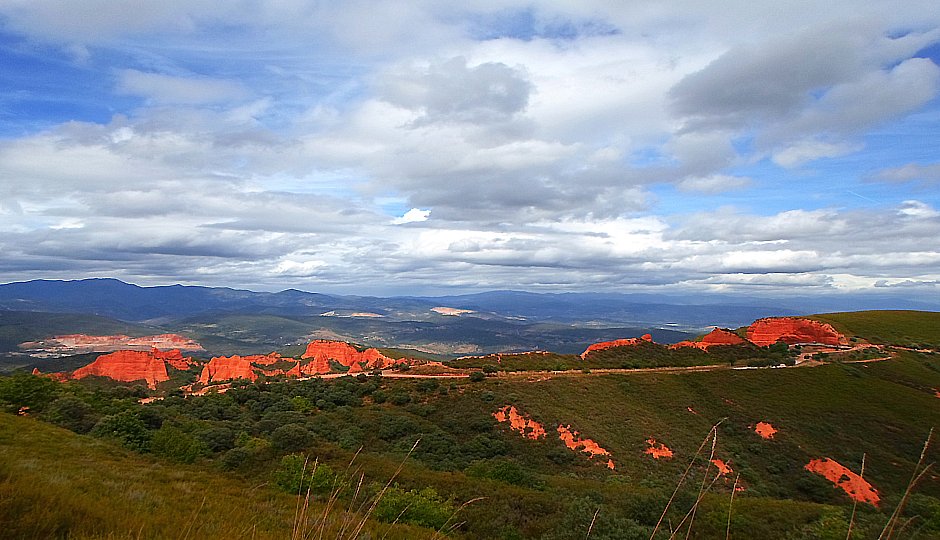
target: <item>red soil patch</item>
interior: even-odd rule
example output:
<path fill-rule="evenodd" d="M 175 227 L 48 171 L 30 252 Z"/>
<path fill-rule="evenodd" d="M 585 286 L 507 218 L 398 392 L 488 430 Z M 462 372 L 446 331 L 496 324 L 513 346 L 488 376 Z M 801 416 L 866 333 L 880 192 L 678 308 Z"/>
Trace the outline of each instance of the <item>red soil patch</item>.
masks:
<path fill-rule="evenodd" d="M 166 368 L 167 363 L 179 369 L 189 369 L 189 360 L 184 358 L 179 350 L 163 351 L 153 349 L 149 351 L 141 351 L 123 350 L 99 356 L 95 361 L 73 372 L 69 378 L 80 379 L 90 376 L 101 376 L 124 382 L 130 382 L 144 380 L 151 389 L 155 388 L 157 383 L 169 380 Z"/>
<path fill-rule="evenodd" d="M 661 443 L 658 443 L 654 438 L 650 438 L 645 441 L 650 446 L 643 453 L 651 455 L 654 459 L 669 458 L 673 457 L 673 451 Z"/>
<path fill-rule="evenodd" d="M 877 507 L 880 500 L 878 492 L 863 478 L 837 462 L 827 458 L 811 460 L 804 468 L 809 471 L 821 475 L 845 491 L 850 498 L 859 502 L 864 502 Z"/>
<path fill-rule="evenodd" d="M 768 439 L 773 439 L 774 435 L 779 431 L 772 426 L 772 425 L 766 422 L 758 422 L 754 427 L 754 431 L 763 438 Z"/>
<path fill-rule="evenodd" d="M 729 474 L 733 472 L 729 465 L 720 459 L 711 459 L 711 463 L 715 465 L 718 470 L 719 476 L 724 476 Z"/>
<path fill-rule="evenodd" d="M 847 337 L 835 330 L 831 325 L 808 319 L 785 317 L 760 319 L 751 324 L 746 331 L 748 340 L 760 346 L 772 345 L 780 340 L 791 345 L 796 344 L 817 343 L 829 345 L 848 345 L 849 341 Z"/>
<path fill-rule="evenodd" d="M 644 342 L 653 343 L 651 334 L 646 334 L 638 338 L 618 339 L 618 340 L 596 343 L 589 346 L 580 356 L 582 359 L 586 358 L 589 353 L 608 349 L 616 347 L 629 346 L 635 346 Z"/>
<path fill-rule="evenodd" d="M 594 441 L 590 439 L 583 439 L 579 437 L 579 432 L 575 431 L 571 431 L 570 426 L 558 425 L 557 430 L 560 438 L 569 449 L 578 452 L 584 452 L 590 454 L 588 459 L 592 459 L 596 456 L 610 456 L 610 452 L 603 448 Z M 614 463 L 609 458 L 606 465 L 610 469 L 614 469 Z"/>
<path fill-rule="evenodd" d="M 499 422 L 508 422 L 513 430 L 517 431 L 525 437 L 535 440 L 546 436 L 546 432 L 541 424 L 522 414 L 513 406 L 507 405 L 493 413 L 493 417 Z"/>

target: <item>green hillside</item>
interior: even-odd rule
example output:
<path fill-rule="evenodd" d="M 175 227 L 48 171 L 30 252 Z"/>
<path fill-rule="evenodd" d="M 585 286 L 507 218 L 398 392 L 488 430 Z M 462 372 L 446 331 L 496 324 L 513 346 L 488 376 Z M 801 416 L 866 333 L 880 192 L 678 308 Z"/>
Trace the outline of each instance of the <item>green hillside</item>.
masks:
<path fill-rule="evenodd" d="M 876 311 L 865 311 L 821 314 L 808 317 L 831 324 L 838 330 L 848 335 L 857 336 L 871 342 L 909 346 L 940 347 L 940 312 L 931 312 L 907 310 L 880 310 Z"/>
<path fill-rule="evenodd" d="M 0 536 L 6 539 L 60 538 L 158 539 L 173 538 L 207 539 L 264 538 L 276 539 L 290 538 L 295 523 L 296 497 L 269 489 L 253 479 L 220 474 L 217 468 L 209 464 L 185 465 L 140 455 L 110 443 L 74 433 L 36 420 L 0 413 Z M 377 538 L 428 538 L 434 532 L 416 527 L 384 525 L 369 521 L 363 530 Z M 313 518 L 304 528 L 317 533 L 323 506 L 315 502 L 309 513 Z M 334 538 L 343 518 L 337 510 L 326 529 L 326 537 Z M 357 516 L 350 521 L 356 526 L 360 521 Z"/>

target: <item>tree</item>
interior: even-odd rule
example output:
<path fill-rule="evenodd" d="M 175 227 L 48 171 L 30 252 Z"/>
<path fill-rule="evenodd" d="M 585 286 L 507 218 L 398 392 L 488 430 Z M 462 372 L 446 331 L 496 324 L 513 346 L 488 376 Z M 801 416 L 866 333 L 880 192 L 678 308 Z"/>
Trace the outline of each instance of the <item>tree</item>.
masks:
<path fill-rule="evenodd" d="M 37 376 L 24 372 L 16 372 L 11 377 L 0 378 L 0 403 L 5 404 L 12 413 L 23 407 L 27 407 L 33 412 L 40 412 L 57 397 L 60 387 L 59 383 L 45 377 Z"/>

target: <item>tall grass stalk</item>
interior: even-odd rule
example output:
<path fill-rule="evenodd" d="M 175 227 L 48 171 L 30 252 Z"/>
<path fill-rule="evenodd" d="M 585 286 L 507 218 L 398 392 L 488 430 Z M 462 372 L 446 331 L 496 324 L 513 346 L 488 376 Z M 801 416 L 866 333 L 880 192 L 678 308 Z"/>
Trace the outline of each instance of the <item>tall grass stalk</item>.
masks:
<path fill-rule="evenodd" d="M 685 480 L 688 476 L 696 460 L 711 437 L 713 432 L 716 432 L 718 427 L 725 419 L 722 419 L 712 427 L 699 446 L 679 480 L 662 513 L 650 536 L 650 540 L 654 539 L 666 516 L 674 500 Z"/>
<path fill-rule="evenodd" d="M 853 507 L 852 512 L 848 526 L 846 540 L 850 540 L 856 514 L 858 499 L 857 497 L 853 497 Z M 866 458 L 866 454 L 864 452 L 861 461 L 861 467 L 859 475 L 859 479 L 864 479 L 865 463 Z"/>
<path fill-rule="evenodd" d="M 738 473 L 735 478 L 734 484 L 733 485 L 729 502 L 728 515 L 726 531 L 726 540 L 730 540 L 730 532 L 732 511 L 734 496 L 737 490 L 737 487 L 740 476 L 740 473 Z"/>
<path fill-rule="evenodd" d="M 911 478 L 897 506 L 889 518 L 884 528 L 878 538 L 878 540 L 889 540 L 891 539 L 900 516 L 914 487 L 918 482 L 931 468 L 933 464 L 929 464 L 920 471 L 932 438 L 933 430 L 933 426 L 929 432 L 923 447 L 918 461 L 915 467 Z"/>

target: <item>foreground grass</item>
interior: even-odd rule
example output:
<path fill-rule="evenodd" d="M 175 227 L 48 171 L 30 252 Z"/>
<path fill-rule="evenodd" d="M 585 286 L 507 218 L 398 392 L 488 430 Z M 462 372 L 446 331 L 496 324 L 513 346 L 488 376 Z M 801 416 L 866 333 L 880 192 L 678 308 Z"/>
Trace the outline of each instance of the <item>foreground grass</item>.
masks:
<path fill-rule="evenodd" d="M 111 444 L 86 437 L 31 419 L 0 413 L 0 534 L 3 538 L 144 539 L 186 538 L 213 539 L 253 538 L 291 538 L 297 497 L 276 492 L 263 484 L 255 484 L 223 475 L 213 468 L 166 463 L 139 455 Z M 434 532 L 415 527 L 393 526 L 367 522 L 364 531 L 376 538 L 429 538 Z M 333 538 L 342 520 L 338 512 L 329 519 L 326 537 Z M 322 507 L 314 503 L 308 514 L 315 518 L 320 515 Z"/>

